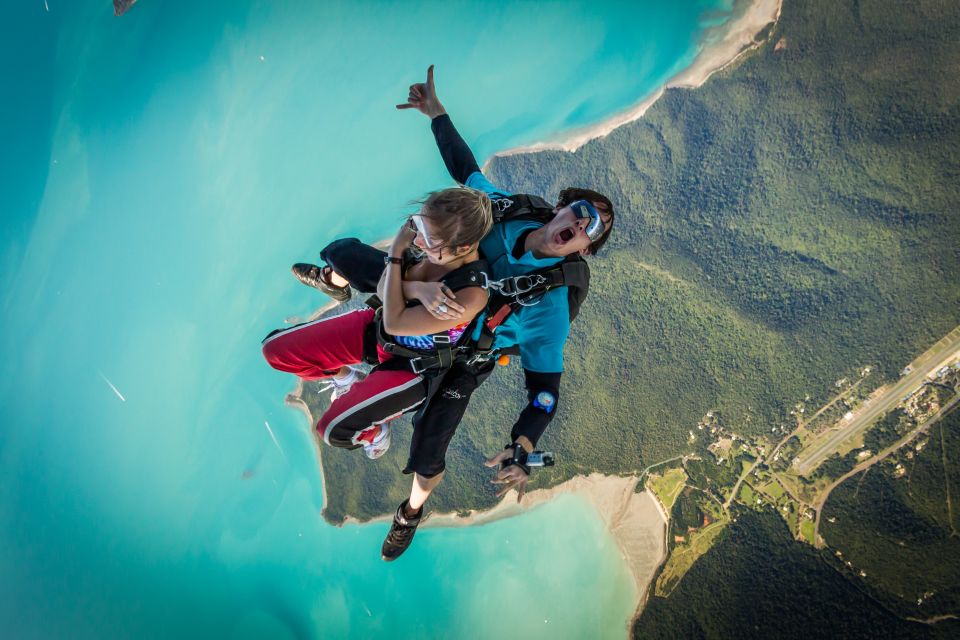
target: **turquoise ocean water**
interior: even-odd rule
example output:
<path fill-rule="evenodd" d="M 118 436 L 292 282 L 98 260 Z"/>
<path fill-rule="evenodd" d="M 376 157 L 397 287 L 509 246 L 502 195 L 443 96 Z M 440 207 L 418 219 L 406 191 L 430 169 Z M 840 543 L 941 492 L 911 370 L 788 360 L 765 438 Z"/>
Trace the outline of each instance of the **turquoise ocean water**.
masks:
<path fill-rule="evenodd" d="M 637 594 L 597 514 L 581 499 L 569 495 L 526 515 L 481 527 L 422 530 L 407 556 L 388 566 L 378 558 L 386 523 L 334 528 L 321 521 L 322 487 L 308 423 L 282 401 L 294 382 L 261 362 L 259 340 L 286 317 L 309 314 L 321 298 L 289 277 L 289 263 L 310 260 L 327 241 L 344 234 L 379 240 L 393 232 L 405 201 L 449 183 L 423 115 L 392 108 L 433 62 L 440 96 L 479 157 L 598 121 L 638 101 L 693 59 L 706 27 L 726 18 L 732 1 L 440 3 L 211 0 L 204 2 L 142 0 L 123 18 L 113 18 L 109 0 L 30 0 L 2 2 L 0 133 L 0 300 L 3 317 L 0 358 L 0 625 L 6 637 L 450 637 L 491 637 L 501 632 L 530 637 L 622 637 Z"/>

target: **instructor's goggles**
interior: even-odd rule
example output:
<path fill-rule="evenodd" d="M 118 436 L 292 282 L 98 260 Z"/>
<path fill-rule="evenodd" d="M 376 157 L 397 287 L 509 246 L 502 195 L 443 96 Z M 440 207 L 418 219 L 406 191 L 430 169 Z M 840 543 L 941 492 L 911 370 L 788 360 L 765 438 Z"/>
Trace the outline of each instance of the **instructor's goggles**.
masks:
<path fill-rule="evenodd" d="M 577 219 L 585 219 L 589 217 L 590 221 L 585 230 L 586 234 L 591 241 L 597 241 L 603 234 L 605 230 L 604 224 L 596 208 L 588 200 L 577 200 L 569 205 Z"/>

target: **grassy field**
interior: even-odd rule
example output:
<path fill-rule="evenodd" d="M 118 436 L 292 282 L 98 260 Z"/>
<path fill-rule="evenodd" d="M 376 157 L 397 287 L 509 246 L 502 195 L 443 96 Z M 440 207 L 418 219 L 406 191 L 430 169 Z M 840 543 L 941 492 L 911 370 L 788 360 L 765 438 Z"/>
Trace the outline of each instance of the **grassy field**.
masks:
<path fill-rule="evenodd" d="M 780 502 L 785 494 L 783 487 L 778 482 L 774 481 L 766 484 L 760 487 L 760 490 L 772 499 L 776 503 Z"/>
<path fill-rule="evenodd" d="M 807 519 L 803 519 L 800 524 L 800 534 L 807 543 L 814 545 L 815 543 L 815 523 L 811 520 Z"/>
<path fill-rule="evenodd" d="M 649 474 L 647 481 L 648 488 L 653 491 L 667 512 L 670 512 L 687 479 L 687 476 L 683 469 L 679 468 L 668 469 L 663 475 Z"/>

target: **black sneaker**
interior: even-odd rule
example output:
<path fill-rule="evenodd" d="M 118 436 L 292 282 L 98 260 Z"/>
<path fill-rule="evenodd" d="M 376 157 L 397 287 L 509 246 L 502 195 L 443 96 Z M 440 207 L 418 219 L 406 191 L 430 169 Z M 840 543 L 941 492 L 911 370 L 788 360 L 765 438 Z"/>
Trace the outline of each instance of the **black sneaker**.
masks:
<path fill-rule="evenodd" d="M 297 263 L 292 266 L 291 271 L 296 278 L 305 285 L 313 287 L 325 293 L 338 302 L 347 302 L 351 297 L 351 291 L 348 285 L 342 288 L 336 287 L 325 280 L 324 275 L 324 269 L 316 265 L 304 263 Z"/>
<path fill-rule="evenodd" d="M 400 506 L 395 514 L 391 528 L 386 537 L 382 546 L 382 559 L 389 562 L 399 557 L 410 545 L 422 517 L 422 506 L 419 514 L 413 518 L 408 518 L 403 514 L 409 500 L 405 500 Z"/>

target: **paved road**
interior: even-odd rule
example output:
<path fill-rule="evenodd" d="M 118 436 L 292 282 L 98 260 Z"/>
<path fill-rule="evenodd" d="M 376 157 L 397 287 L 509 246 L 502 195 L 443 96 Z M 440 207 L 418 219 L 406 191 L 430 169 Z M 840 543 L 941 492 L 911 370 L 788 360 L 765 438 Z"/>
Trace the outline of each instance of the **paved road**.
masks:
<path fill-rule="evenodd" d="M 839 430 L 828 437 L 819 439 L 799 454 L 797 462 L 794 467 L 800 474 L 805 475 L 811 472 L 824 460 L 838 449 L 842 443 L 865 429 L 876 419 L 902 402 L 905 396 L 917 390 L 926 380 L 928 374 L 932 373 L 943 360 L 960 349 L 960 327 L 957 327 L 910 364 L 910 373 L 904 376 L 881 396 L 868 401 L 856 411 L 852 419 Z"/>
<path fill-rule="evenodd" d="M 735 485 L 731 494 L 723 504 L 724 510 L 729 510 L 730 505 L 736 498 L 742 483 L 756 468 L 765 459 L 763 455 L 759 455 L 752 465 L 742 474 Z"/>

